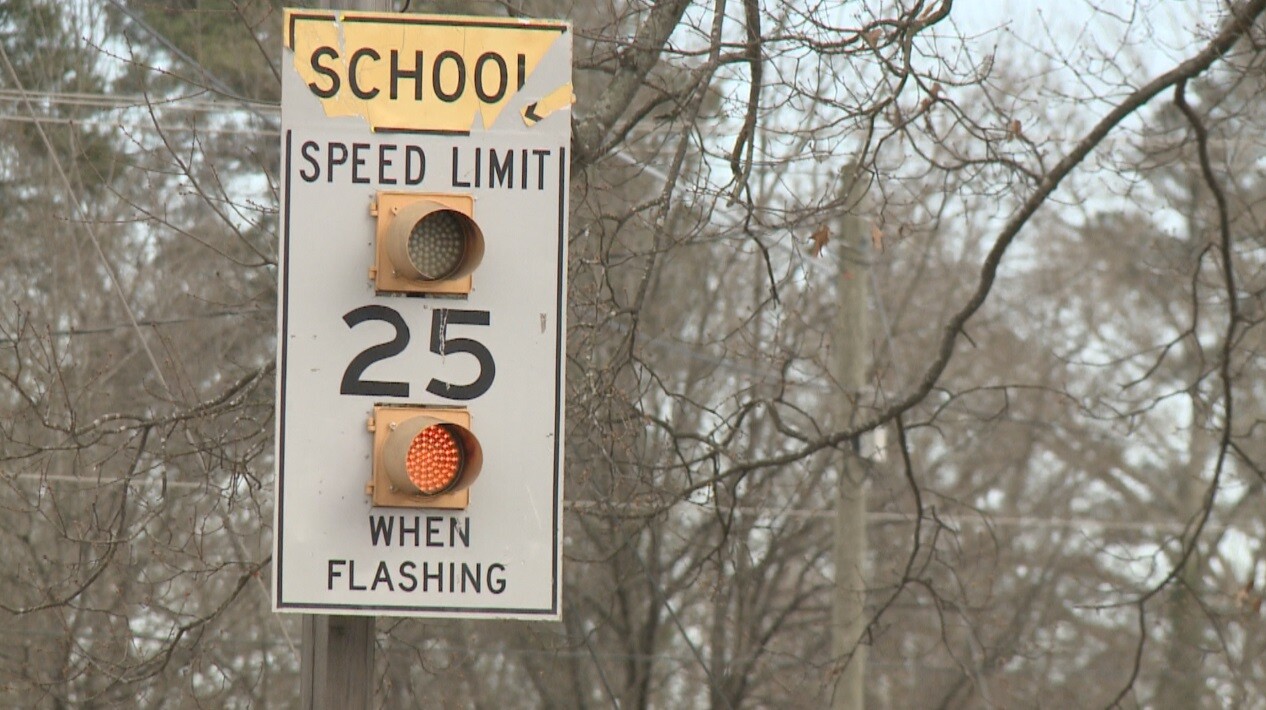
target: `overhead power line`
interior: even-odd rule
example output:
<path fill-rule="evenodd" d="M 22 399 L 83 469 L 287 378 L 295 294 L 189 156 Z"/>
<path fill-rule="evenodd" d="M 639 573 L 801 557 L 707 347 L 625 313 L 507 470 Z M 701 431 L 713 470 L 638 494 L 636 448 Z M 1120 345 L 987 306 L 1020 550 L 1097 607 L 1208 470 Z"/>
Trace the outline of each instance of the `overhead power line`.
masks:
<path fill-rule="evenodd" d="M 240 104 L 247 110 L 260 115 L 255 107 L 255 102 L 234 92 L 225 82 L 204 67 L 195 59 L 183 51 L 171 40 L 118 0 L 108 0 L 109 4 L 158 42 L 178 59 L 201 74 L 202 84 L 197 81 L 189 80 L 192 85 L 200 85 Z"/>
<path fill-rule="evenodd" d="M 1180 535 L 1188 529 L 1182 521 L 1148 521 L 1078 517 L 1045 517 L 1017 515 L 993 515 L 965 516 L 938 514 L 936 520 L 952 528 L 975 528 L 1043 530 L 1053 529 L 1091 531 L 1131 531 Z M 47 485 L 53 483 L 88 486 L 105 486 L 123 483 L 133 486 L 196 489 L 213 488 L 207 480 L 192 481 L 162 480 L 135 477 L 127 478 L 117 477 L 109 478 L 38 473 L 7 474 L 11 479 Z M 829 520 L 835 518 L 835 510 L 826 508 L 794 508 L 767 506 L 726 506 L 722 510 L 738 514 L 788 518 Z M 580 500 L 563 500 L 564 509 L 594 514 L 609 510 L 618 511 L 620 515 L 641 514 L 652 515 L 665 513 L 667 509 L 634 504 Z M 910 514 L 881 510 L 867 512 L 867 525 L 913 524 L 914 518 Z M 1226 523 L 1210 528 L 1222 531 L 1230 529 L 1232 525 Z M 685 501 L 678 501 L 675 507 L 695 505 Z M 0 478 L 7 475 L 0 471 Z"/>
<path fill-rule="evenodd" d="M 122 130 L 162 131 L 172 133 L 195 133 L 207 135 L 239 135 L 276 138 L 280 132 L 275 129 L 224 128 L 216 128 L 186 124 L 175 124 L 168 122 L 159 122 L 157 126 L 150 122 L 136 123 L 125 123 L 118 120 L 112 121 L 82 120 L 52 117 L 36 117 L 8 114 L 0 114 L 0 121 L 58 125 L 71 125 L 83 127 L 99 127 Z"/>
<path fill-rule="evenodd" d="M 108 110 L 145 109 L 149 108 L 190 112 L 219 113 L 234 111 L 244 111 L 270 118 L 280 115 L 280 106 L 276 103 L 256 102 L 244 105 L 240 102 L 231 103 L 203 98 L 204 92 L 188 96 L 162 97 L 139 94 L 96 93 L 78 92 L 54 92 L 32 90 L 25 93 L 36 105 L 82 107 Z M 23 102 L 23 95 L 16 90 L 0 88 L 0 100 Z"/>

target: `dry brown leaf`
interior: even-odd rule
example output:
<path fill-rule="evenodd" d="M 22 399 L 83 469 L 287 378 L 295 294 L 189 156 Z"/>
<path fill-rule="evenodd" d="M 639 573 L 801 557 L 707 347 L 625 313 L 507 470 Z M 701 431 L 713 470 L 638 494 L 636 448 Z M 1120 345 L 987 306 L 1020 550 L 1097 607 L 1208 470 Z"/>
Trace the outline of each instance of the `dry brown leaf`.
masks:
<path fill-rule="evenodd" d="M 881 253 L 884 251 L 884 247 L 883 243 L 884 235 L 881 229 L 876 225 L 872 223 L 871 226 L 871 233 L 872 245 L 875 251 Z"/>
<path fill-rule="evenodd" d="M 830 235 L 827 227 L 823 225 L 813 232 L 810 237 L 812 242 L 810 250 L 811 256 L 816 257 L 820 256 L 821 252 L 830 240 Z"/>
<path fill-rule="evenodd" d="M 1013 119 L 1009 124 L 1007 129 L 1010 136 L 1016 138 L 1023 138 L 1021 122 L 1017 119 Z"/>
<path fill-rule="evenodd" d="M 1241 612 L 1246 614 L 1251 611 L 1254 615 L 1259 615 L 1263 600 L 1262 595 L 1258 594 L 1254 592 L 1255 580 L 1250 578 L 1242 588 L 1238 589 L 1235 595 L 1235 604 Z"/>

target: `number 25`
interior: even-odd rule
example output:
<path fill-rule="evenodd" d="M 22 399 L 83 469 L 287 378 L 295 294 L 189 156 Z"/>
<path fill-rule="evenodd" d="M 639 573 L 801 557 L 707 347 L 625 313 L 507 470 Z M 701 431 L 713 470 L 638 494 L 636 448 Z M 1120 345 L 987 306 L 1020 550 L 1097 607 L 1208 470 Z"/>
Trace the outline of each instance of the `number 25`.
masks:
<path fill-rule="evenodd" d="M 454 400 L 468 400 L 476 398 L 488 391 L 495 377 L 495 363 L 489 349 L 479 341 L 469 338 L 447 338 L 447 328 L 451 325 L 489 326 L 490 316 L 488 311 L 438 308 L 433 310 L 430 335 L 430 351 L 442 356 L 453 353 L 468 353 L 476 358 L 480 366 L 479 375 L 470 384 L 455 384 L 432 378 L 425 390 L 434 395 Z M 395 329 L 395 337 L 390 340 L 368 347 L 353 358 L 344 372 L 340 390 L 342 394 L 407 398 L 411 389 L 408 382 L 363 379 L 364 371 L 374 363 L 396 356 L 405 350 L 410 341 L 410 329 L 398 311 L 383 305 L 367 305 L 352 310 L 342 317 L 350 329 L 366 321 L 383 321 Z"/>

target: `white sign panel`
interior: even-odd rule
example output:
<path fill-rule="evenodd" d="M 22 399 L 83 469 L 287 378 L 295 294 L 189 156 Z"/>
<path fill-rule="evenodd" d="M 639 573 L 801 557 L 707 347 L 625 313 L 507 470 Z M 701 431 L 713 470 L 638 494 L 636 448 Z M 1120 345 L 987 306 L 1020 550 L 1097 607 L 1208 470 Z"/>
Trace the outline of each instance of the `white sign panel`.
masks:
<path fill-rule="evenodd" d="M 557 619 L 560 611 L 564 334 L 570 103 L 570 30 L 562 23 L 462 17 L 291 10 L 287 12 L 282 108 L 282 167 L 274 609 L 305 613 Z M 367 490 L 373 475 L 374 435 L 368 428 L 377 407 L 459 410 L 482 447 L 483 467 L 463 509 L 376 506 Z M 408 200 L 415 194 L 467 205 L 483 235 L 484 255 L 470 277 L 469 293 L 454 295 L 382 293 L 374 282 L 377 218 L 371 211 L 387 193 Z"/>

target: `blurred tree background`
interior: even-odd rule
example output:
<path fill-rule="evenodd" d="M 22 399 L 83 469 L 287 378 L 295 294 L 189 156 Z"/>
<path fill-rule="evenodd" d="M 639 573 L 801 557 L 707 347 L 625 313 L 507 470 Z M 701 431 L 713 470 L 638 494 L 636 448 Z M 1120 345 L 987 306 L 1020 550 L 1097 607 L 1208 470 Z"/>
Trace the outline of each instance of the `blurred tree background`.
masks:
<path fill-rule="evenodd" d="M 575 33 L 563 622 L 377 620 L 376 700 L 385 707 L 825 707 L 843 670 L 863 664 L 867 707 L 1266 707 L 1260 556 L 1266 529 L 1266 217 L 1263 1 L 1076 3 L 1055 13 L 992 11 L 931 0 L 805 4 L 742 0 L 581 3 L 511 0 L 471 4 L 472 12 L 568 19 Z M 9 0 L 0 6 L 0 612 L 0 704 L 35 707 L 289 707 L 297 703 L 299 618 L 270 612 L 281 8 L 270 0 Z M 859 485 L 867 491 L 864 634 L 833 651 L 832 609 L 843 581 L 833 550 L 836 496 Z M 850 337 L 861 338 L 867 362 L 860 391 L 839 380 L 833 360 Z M 867 280 L 866 331 L 839 328 L 848 280 Z M 860 462 L 860 479 L 840 474 L 847 456 Z M 409 12 L 454 9 L 410 2 Z"/>

